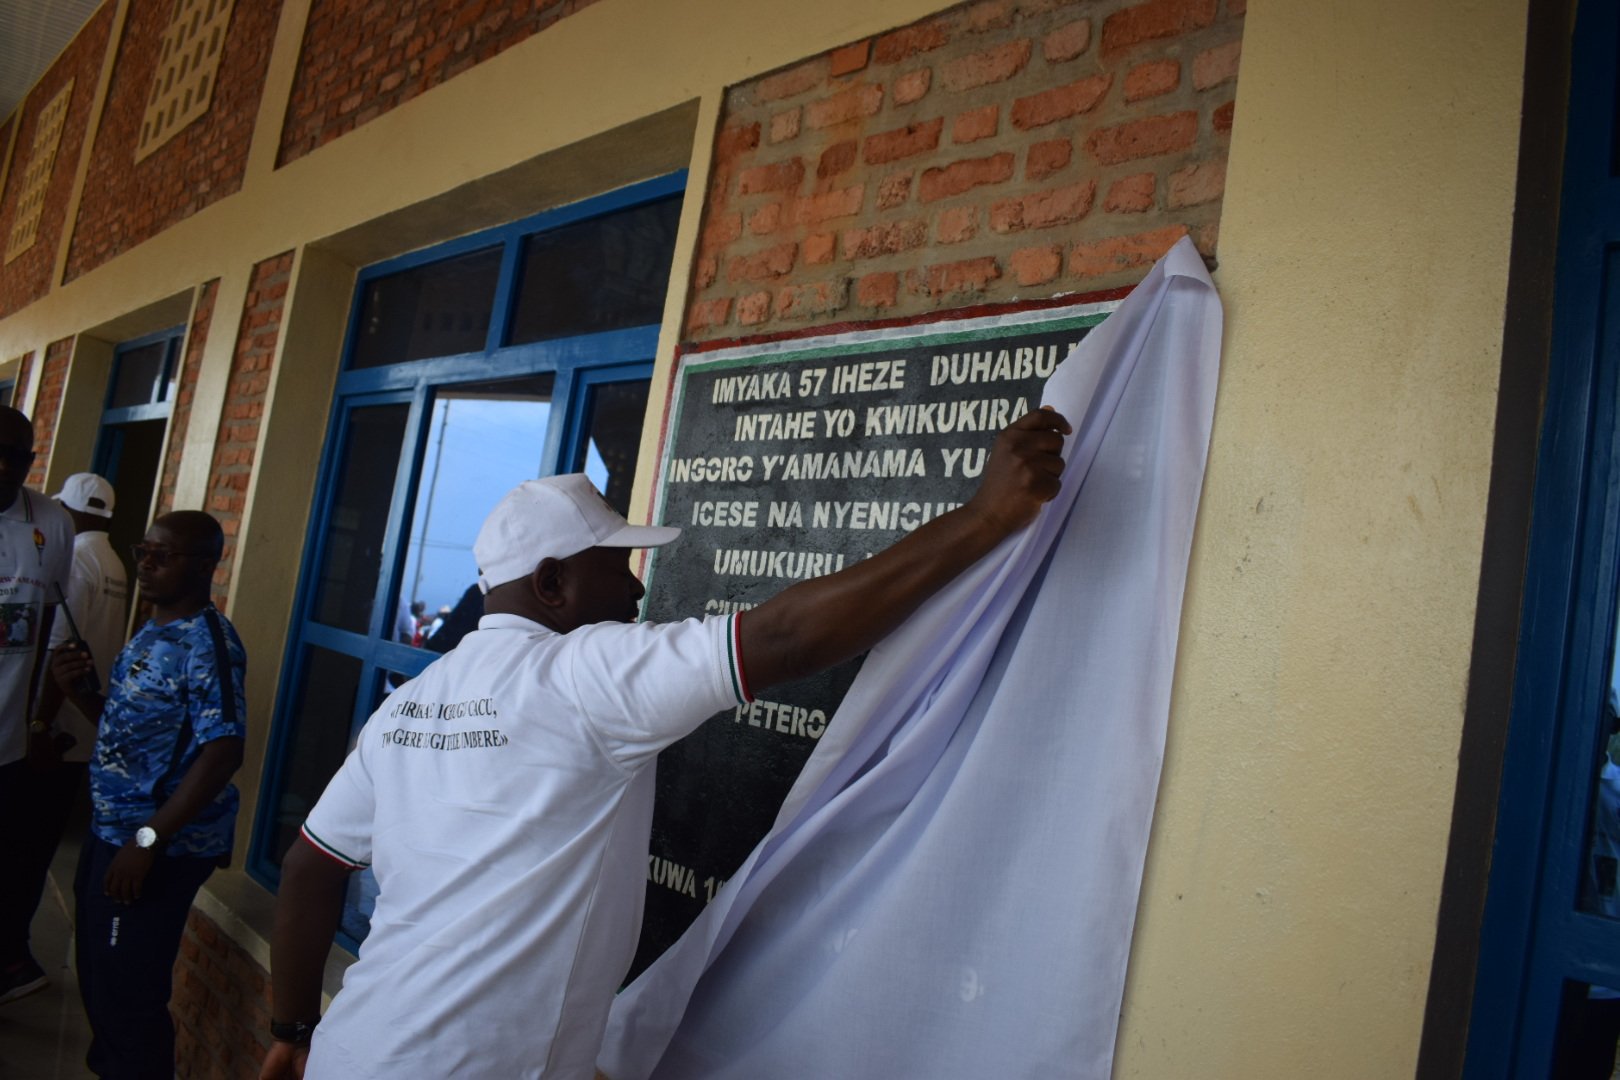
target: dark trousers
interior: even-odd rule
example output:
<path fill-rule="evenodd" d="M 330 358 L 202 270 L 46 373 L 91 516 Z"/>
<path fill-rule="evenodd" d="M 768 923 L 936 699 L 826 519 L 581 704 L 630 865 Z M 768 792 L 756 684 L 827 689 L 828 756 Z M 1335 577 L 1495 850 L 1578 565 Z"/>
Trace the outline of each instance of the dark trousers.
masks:
<path fill-rule="evenodd" d="M 37 772 L 24 760 L 0 766 L 0 865 L 9 869 L 0 876 L 0 968 L 27 957 L 29 950 L 29 929 L 40 900 L 49 868 L 76 799 L 83 787 L 87 766 L 83 763 L 61 764 L 46 772 Z"/>
<path fill-rule="evenodd" d="M 103 880 L 118 847 L 91 836 L 83 845 L 75 886 L 77 900 L 76 951 L 80 990 L 93 1035 L 86 1061 L 91 1070 L 107 1080 L 173 1080 L 175 1031 L 168 1009 L 174 964 L 187 917 L 198 889 L 217 865 L 217 859 L 158 855 L 143 885 L 141 899 L 132 905 L 117 904 L 104 895 Z"/>

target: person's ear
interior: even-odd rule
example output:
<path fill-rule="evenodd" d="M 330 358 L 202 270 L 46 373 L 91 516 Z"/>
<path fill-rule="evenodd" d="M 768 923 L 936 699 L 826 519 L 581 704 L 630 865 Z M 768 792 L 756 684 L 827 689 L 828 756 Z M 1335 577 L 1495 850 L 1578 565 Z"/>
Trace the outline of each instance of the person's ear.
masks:
<path fill-rule="evenodd" d="M 554 610 L 562 608 L 567 602 L 565 591 L 566 568 L 563 561 L 550 557 L 541 560 L 530 576 L 530 584 L 534 595 L 543 607 Z"/>

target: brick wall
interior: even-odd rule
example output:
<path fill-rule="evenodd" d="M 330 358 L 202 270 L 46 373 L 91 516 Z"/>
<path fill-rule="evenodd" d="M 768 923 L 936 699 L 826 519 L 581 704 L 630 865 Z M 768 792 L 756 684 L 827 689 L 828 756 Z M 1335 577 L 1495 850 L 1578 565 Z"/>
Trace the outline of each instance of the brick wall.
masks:
<path fill-rule="evenodd" d="M 267 971 L 228 937 L 210 917 L 195 909 L 190 913 L 175 966 L 171 1010 L 176 1022 L 176 1075 L 185 1080 L 249 1080 L 257 1076 L 269 1043 L 269 991 Z"/>
<path fill-rule="evenodd" d="M 219 286 L 219 279 L 214 279 L 202 286 L 188 332 L 177 381 L 169 426 L 168 442 L 158 484 L 157 516 L 174 510 L 175 490 L 195 393 L 195 388 Z"/>
<path fill-rule="evenodd" d="M 9 263 L 0 264 L 0 318 L 10 315 L 45 295 L 53 285 L 52 275 L 104 55 L 107 50 L 115 4 L 104 4 L 30 91 L 23 109 L 12 163 L 0 201 L 0 259 L 9 240 L 39 114 L 69 79 L 73 80 L 71 99 L 47 188 L 37 236 L 32 246 Z"/>
<path fill-rule="evenodd" d="M 255 461 L 257 440 L 293 259 L 291 251 L 260 262 L 254 268 L 245 301 L 210 470 L 205 509 L 219 519 L 225 535 L 224 555 L 215 573 L 215 604 L 224 609 L 246 495 Z"/>
<path fill-rule="evenodd" d="M 237 0 L 223 44 L 209 111 L 142 160 L 135 162 L 135 151 L 160 51 L 161 39 L 174 10 L 173 0 L 132 0 L 87 174 L 87 181 L 67 261 L 66 280 L 74 279 L 240 188 L 281 7 L 281 0 Z"/>
<path fill-rule="evenodd" d="M 313 0 L 304 34 L 298 69 L 282 131 L 278 164 L 285 165 L 588 6 L 595 0 L 399 0 L 390 4 L 371 0 Z"/>
<path fill-rule="evenodd" d="M 1134 283 L 1175 240 L 1190 232 L 1206 256 L 1215 250 L 1243 22 L 1243 0 L 984 0 L 830 52 L 731 89 L 722 115 L 685 328 L 690 341 L 776 331 L 811 323 L 912 315 L 965 304 L 1106 289 Z"/>
<path fill-rule="evenodd" d="M 18 365 L 12 399 L 9 405 L 26 413 L 27 381 L 31 372 L 33 353 L 29 351 L 16 359 Z"/>
<path fill-rule="evenodd" d="M 28 475 L 27 486 L 41 491 L 50 461 L 58 414 L 63 395 L 67 371 L 72 354 L 75 338 L 69 337 L 49 344 L 45 349 L 40 385 L 33 407 L 27 410 L 33 425 L 37 457 Z"/>

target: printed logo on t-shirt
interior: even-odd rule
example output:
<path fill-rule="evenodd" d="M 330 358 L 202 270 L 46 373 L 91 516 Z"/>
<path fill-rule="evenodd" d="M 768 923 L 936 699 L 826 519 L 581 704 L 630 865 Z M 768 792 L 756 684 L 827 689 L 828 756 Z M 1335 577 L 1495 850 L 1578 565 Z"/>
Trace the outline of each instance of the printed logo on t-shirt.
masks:
<path fill-rule="evenodd" d="M 36 638 L 38 615 L 36 605 L 29 603 L 0 603 L 0 649 L 15 649 L 32 647 Z"/>

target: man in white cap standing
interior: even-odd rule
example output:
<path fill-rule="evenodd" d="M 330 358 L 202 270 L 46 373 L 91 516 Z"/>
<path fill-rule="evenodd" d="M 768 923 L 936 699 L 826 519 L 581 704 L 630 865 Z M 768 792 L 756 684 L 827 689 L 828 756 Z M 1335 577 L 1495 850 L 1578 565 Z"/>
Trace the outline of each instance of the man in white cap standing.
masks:
<path fill-rule="evenodd" d="M 657 753 L 718 712 L 751 700 L 751 690 L 810 674 L 870 649 L 943 586 L 1031 520 L 1059 489 L 1065 419 L 1044 409 L 1027 415 L 1000 434 L 975 498 L 852 568 L 796 585 L 747 613 L 664 624 L 635 623 L 644 589 L 630 567 L 629 549 L 667 544 L 679 529 L 629 526 L 580 474 L 525 482 L 505 497 L 486 520 L 474 544 L 487 613 L 457 648 L 392 693 L 372 716 L 285 857 L 272 948 L 273 1042 L 260 1077 L 338 1078 L 422 1076 L 591 1080 L 610 1001 L 631 962 L 640 922 Z M 368 939 L 325 1018 L 320 1015 L 322 975 L 352 870 L 374 869 L 379 890 Z"/>

